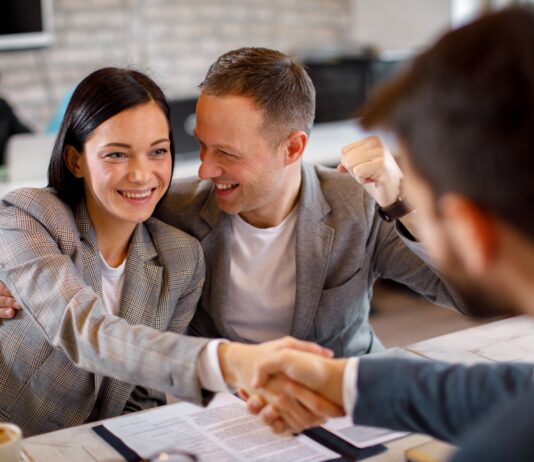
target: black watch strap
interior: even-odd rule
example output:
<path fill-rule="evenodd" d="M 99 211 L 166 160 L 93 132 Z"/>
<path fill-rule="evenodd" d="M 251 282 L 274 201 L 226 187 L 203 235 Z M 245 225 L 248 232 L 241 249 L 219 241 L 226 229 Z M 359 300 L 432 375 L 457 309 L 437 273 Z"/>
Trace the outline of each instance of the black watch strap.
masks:
<path fill-rule="evenodd" d="M 411 212 L 413 210 L 406 201 L 400 197 L 397 201 L 390 205 L 386 207 L 378 207 L 378 214 L 383 220 L 387 222 L 391 222 L 404 216 Z"/>

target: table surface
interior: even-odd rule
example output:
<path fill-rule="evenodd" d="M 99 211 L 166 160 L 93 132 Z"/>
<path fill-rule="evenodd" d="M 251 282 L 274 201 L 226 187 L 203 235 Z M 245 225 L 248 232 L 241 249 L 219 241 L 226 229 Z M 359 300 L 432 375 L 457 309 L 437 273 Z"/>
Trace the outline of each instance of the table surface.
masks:
<path fill-rule="evenodd" d="M 534 330 L 534 320 L 525 316 L 521 316 L 467 329 L 420 342 L 401 348 L 388 349 L 386 354 L 401 357 L 419 357 L 454 362 L 470 363 L 484 361 L 534 361 L 534 346 L 531 341 Z M 24 446 L 39 456 L 31 458 L 36 462 L 53 460 L 58 462 L 75 460 L 79 462 L 92 461 L 118 462 L 124 459 L 90 430 L 95 423 L 89 424 L 29 438 L 24 440 Z M 370 462 L 401 462 L 405 460 L 404 450 L 432 440 L 429 436 L 413 434 L 387 444 L 388 451 L 372 458 L 366 459 Z"/>

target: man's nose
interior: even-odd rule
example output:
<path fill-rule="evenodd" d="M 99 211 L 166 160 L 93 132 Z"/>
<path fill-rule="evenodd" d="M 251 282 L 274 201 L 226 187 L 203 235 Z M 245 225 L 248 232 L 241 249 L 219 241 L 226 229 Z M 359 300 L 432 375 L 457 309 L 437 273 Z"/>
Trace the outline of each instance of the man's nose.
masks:
<path fill-rule="evenodd" d="M 198 176 L 202 179 L 210 179 L 220 177 L 223 173 L 223 169 L 219 166 L 214 157 L 209 151 L 206 150 L 200 153 L 201 164 L 198 171 Z"/>

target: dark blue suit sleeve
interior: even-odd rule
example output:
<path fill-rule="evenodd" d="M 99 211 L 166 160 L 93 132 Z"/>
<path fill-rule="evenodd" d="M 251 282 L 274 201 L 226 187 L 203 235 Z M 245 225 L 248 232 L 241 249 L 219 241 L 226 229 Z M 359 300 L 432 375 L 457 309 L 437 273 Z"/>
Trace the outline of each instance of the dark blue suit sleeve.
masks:
<path fill-rule="evenodd" d="M 470 462 L 474 461 L 495 462 L 532 462 L 534 458 L 534 439 L 532 431 L 534 427 L 534 390 L 530 390 L 502 408 L 497 410 L 487 421 L 470 432 L 462 440 L 460 444 L 462 448 L 451 462 Z"/>
<path fill-rule="evenodd" d="M 534 371 L 534 364 L 480 364 L 472 366 L 456 365 L 420 360 L 406 360 L 366 357 L 360 359 L 358 378 L 358 396 L 352 419 L 358 424 L 385 427 L 398 430 L 425 433 L 446 441 L 457 443 L 469 428 L 482 422 L 496 410 L 507 404 L 513 399 L 532 388 L 532 378 Z"/>

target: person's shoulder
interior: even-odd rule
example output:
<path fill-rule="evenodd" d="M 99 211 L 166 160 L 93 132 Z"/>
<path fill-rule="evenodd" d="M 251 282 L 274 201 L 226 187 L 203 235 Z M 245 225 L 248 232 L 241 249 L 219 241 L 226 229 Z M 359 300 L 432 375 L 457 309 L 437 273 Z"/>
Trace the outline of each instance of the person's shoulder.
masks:
<path fill-rule="evenodd" d="M 65 214 L 71 214 L 71 210 L 69 206 L 59 198 L 55 191 L 49 188 L 38 188 L 24 187 L 12 191 L 6 194 L 2 199 L 3 204 L 11 205 L 37 216 L 44 216 L 52 213 L 58 216 Z"/>
<path fill-rule="evenodd" d="M 65 236 L 69 234 L 69 230 L 74 230 L 76 227 L 74 216 L 71 207 L 60 199 L 54 190 L 49 188 L 32 188 L 26 187 L 14 190 L 6 194 L 2 199 L 0 203 L 0 219 L 4 225 L 7 221 L 8 222 L 18 226 L 30 227 L 44 226 L 52 235 Z"/>
<path fill-rule="evenodd" d="M 198 177 L 189 177 L 191 178 L 175 179 L 173 180 L 167 193 L 159 208 L 172 210 L 173 214 L 184 212 L 189 212 L 197 210 L 201 208 L 209 195 L 212 186 L 211 182 L 199 179 Z"/>

